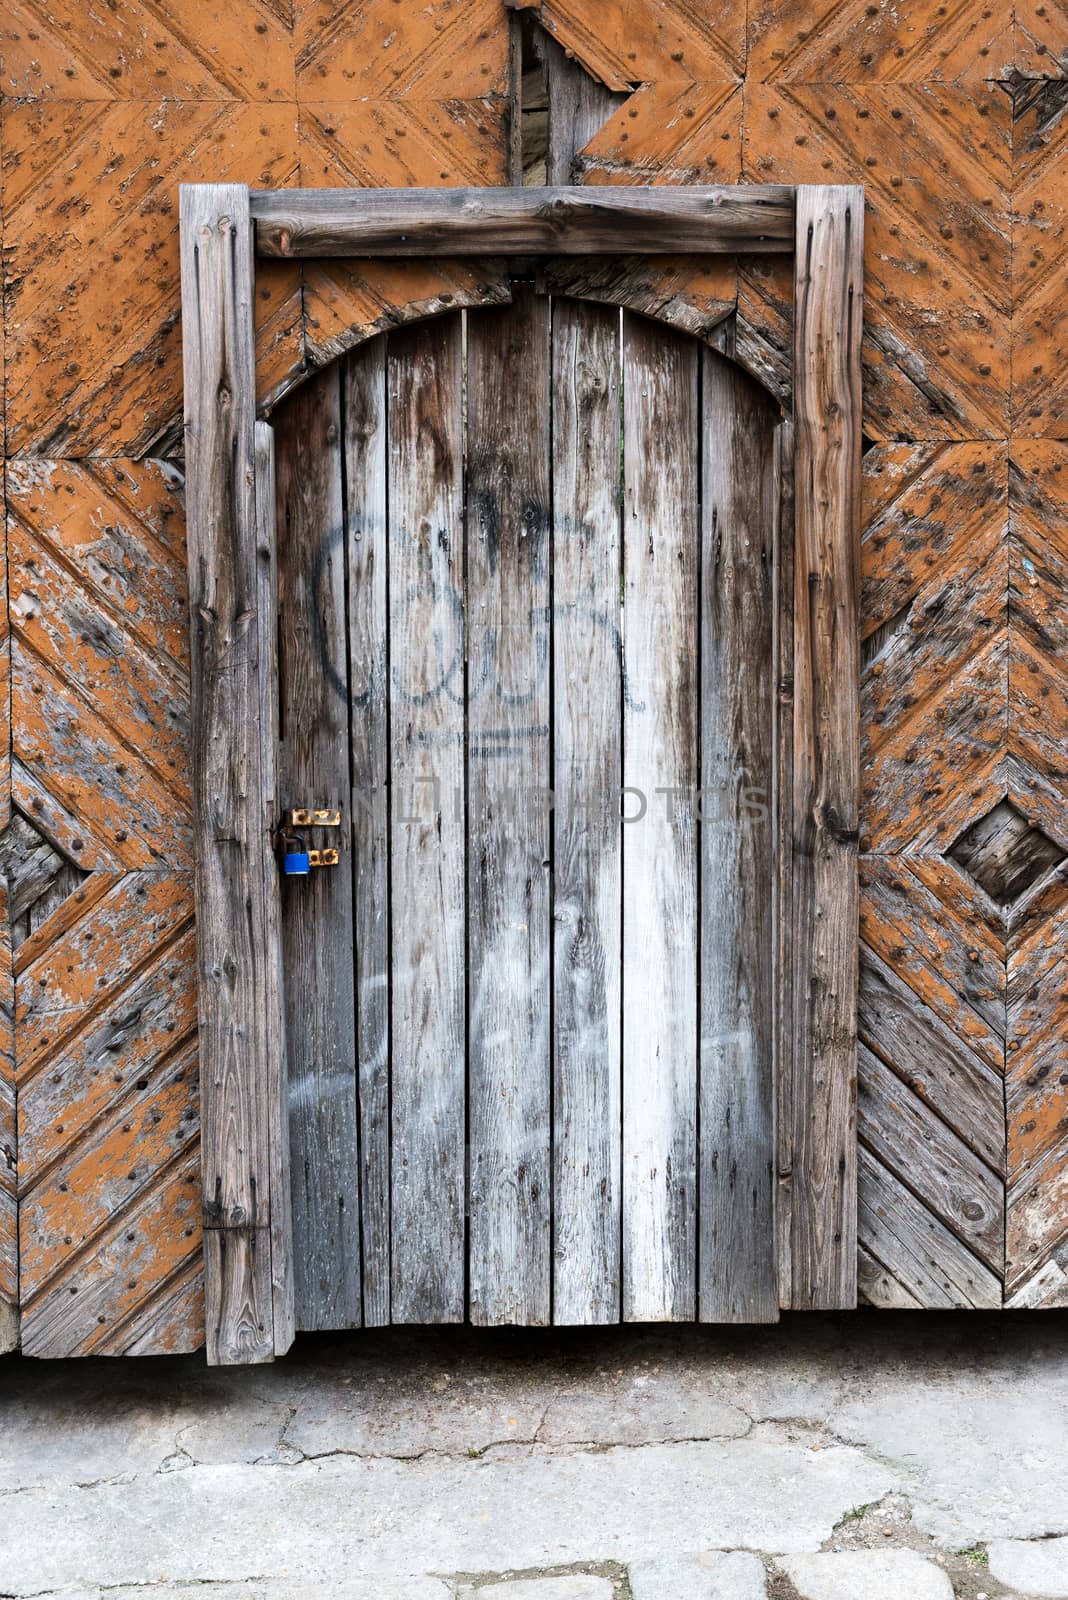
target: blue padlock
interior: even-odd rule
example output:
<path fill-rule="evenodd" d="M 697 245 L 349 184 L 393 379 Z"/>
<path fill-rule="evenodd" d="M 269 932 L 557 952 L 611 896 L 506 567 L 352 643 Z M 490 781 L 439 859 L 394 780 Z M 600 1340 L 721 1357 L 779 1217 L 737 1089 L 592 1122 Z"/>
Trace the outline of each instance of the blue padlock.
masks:
<path fill-rule="evenodd" d="M 309 875 L 310 871 L 310 857 L 303 840 L 296 836 L 286 836 L 283 841 L 283 874 L 287 876 Z"/>

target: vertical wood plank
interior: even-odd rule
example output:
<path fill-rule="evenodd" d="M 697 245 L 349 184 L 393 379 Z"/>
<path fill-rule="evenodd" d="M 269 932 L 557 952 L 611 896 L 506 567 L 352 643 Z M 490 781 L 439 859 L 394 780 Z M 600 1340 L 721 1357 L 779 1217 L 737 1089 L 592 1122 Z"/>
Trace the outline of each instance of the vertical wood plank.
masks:
<path fill-rule="evenodd" d="M 715 352 L 702 353 L 701 663 L 700 958 L 701 1049 L 700 1056 L 699 1316 L 709 1322 L 775 1321 L 778 1313 L 774 1223 L 773 892 L 774 545 L 776 485 L 775 408 L 753 381 Z"/>
<path fill-rule="evenodd" d="M 465 1313 L 465 919 L 463 509 L 462 357 L 460 316 L 455 314 L 391 336 L 387 362 L 389 521 L 392 991 L 391 1002 L 392 1150 L 392 1318 L 393 1322 L 460 1322 Z"/>
<path fill-rule="evenodd" d="M 623 771 L 626 790 L 623 849 L 623 1313 L 625 1320 L 692 1319 L 696 1310 L 697 867 L 693 809 L 698 776 L 697 629 L 697 349 L 694 344 L 625 311 L 623 318 L 624 460 L 624 654 Z"/>
<path fill-rule="evenodd" d="M 467 349 L 468 861 L 470 1214 L 469 1311 L 471 1322 L 538 1325 L 550 1321 L 550 1062 L 549 779 L 550 643 L 549 300 L 516 286 L 512 307 L 469 316 Z"/>
<path fill-rule="evenodd" d="M 341 366 L 348 568 L 352 791 L 353 892 L 356 1023 L 360 1125 L 360 1184 L 364 1326 L 382 1326 L 390 1321 L 389 928 L 389 816 L 387 474 L 385 335 L 353 350 Z"/>
<path fill-rule="evenodd" d="M 861 430 L 860 362 L 863 256 L 863 191 L 857 188 L 800 186 L 797 191 L 795 279 L 795 600 L 793 844 L 794 1158 L 792 1193 L 792 1303 L 795 1308 L 850 1308 L 856 1301 L 856 1097 L 858 749 L 858 549 Z"/>
<path fill-rule="evenodd" d="M 272 1360 L 274 1345 L 271 1263 L 270 1059 L 281 1046 L 272 1007 L 266 886 L 272 853 L 265 818 L 263 676 L 268 666 L 256 534 L 254 429 L 253 242 L 246 187 L 239 185 L 183 185 L 180 198 L 187 523 L 191 622 L 191 669 L 202 1121 L 207 1356 L 213 1364 Z"/>
<path fill-rule="evenodd" d="M 545 53 L 546 79 L 548 94 L 548 144 L 545 182 L 550 185 L 570 185 L 581 180 L 579 157 L 581 152 L 627 97 L 610 90 L 592 76 L 551 37 L 544 35 L 541 42 Z"/>
<path fill-rule="evenodd" d="M 779 1310 L 792 1307 L 792 1204 L 794 1131 L 793 1014 L 793 806 L 794 512 L 793 473 L 794 457 L 794 424 L 790 416 L 779 424 L 776 441 L 777 521 L 775 586 L 776 754 L 775 758 L 776 784 L 774 819 L 776 858 L 775 891 L 775 995 L 776 1157 L 776 1225 Z"/>
<path fill-rule="evenodd" d="M 271 1261 L 274 1319 L 274 1354 L 285 1354 L 295 1334 L 295 1304 L 288 1107 L 288 1083 L 283 984 L 280 881 L 275 860 L 266 853 L 262 859 L 267 940 L 264 956 L 267 984 L 267 1005 L 272 1029 L 277 1032 L 278 1048 L 266 1060 L 271 1170 Z M 264 831 L 271 838 L 279 817 L 279 722 L 278 631 L 279 599 L 276 526 L 276 484 L 273 429 L 268 423 L 257 421 L 254 428 L 256 517 L 260 586 L 258 612 L 261 619 L 265 669 L 260 676 L 261 719 L 264 731 L 262 793 Z"/>
<path fill-rule="evenodd" d="M 297 1327 L 309 1330 L 360 1326 L 361 1302 L 352 892 L 349 829 L 306 836 L 308 845 L 340 845 L 343 865 L 284 880 L 283 929 Z M 287 404 L 276 463 L 281 584 L 282 728 L 283 807 L 340 807 L 347 818 L 350 803 L 348 651 L 339 373 L 333 367 L 298 390 Z"/>
<path fill-rule="evenodd" d="M 554 1322 L 568 1324 L 616 1322 L 620 1317 L 621 1092 L 621 847 L 618 801 L 621 784 L 622 659 L 619 624 L 621 571 L 619 312 L 609 308 L 556 299 L 552 309 L 553 615 L 554 962 L 553 967 Z"/>

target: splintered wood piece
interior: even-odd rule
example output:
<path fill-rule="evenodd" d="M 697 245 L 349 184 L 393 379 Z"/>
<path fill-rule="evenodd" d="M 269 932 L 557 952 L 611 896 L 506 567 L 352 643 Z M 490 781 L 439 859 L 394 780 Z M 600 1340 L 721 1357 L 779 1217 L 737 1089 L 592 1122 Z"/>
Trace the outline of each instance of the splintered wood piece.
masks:
<path fill-rule="evenodd" d="M 392 1094 L 392 1321 L 397 1322 L 453 1322 L 465 1315 L 465 838 L 463 536 L 463 377 L 460 315 L 456 314 L 390 336 L 387 366 L 389 521 L 389 717 L 390 729 L 392 944 L 391 1026 Z"/>
<path fill-rule="evenodd" d="M 697 864 L 693 813 L 698 774 L 698 702 L 696 678 L 698 509 L 695 498 L 698 456 L 698 349 L 692 342 L 624 312 L 623 327 L 624 475 L 623 942 L 623 1314 L 625 1321 L 692 1319 L 696 1310 Z"/>
<path fill-rule="evenodd" d="M 543 1324 L 550 1321 L 550 1033 L 549 785 L 550 511 L 549 300 L 517 285 L 511 307 L 469 318 L 467 341 L 467 687 L 469 1112 L 470 1144 L 469 1316 L 473 1323 Z"/>
<path fill-rule="evenodd" d="M 618 798 L 622 782 L 622 673 L 620 619 L 621 544 L 620 465 L 620 316 L 609 308 L 557 299 L 552 320 L 553 524 L 554 982 L 554 1322 L 565 1324 L 616 1322 L 620 1318 L 622 862 Z"/>
<path fill-rule="evenodd" d="M 777 492 L 776 407 L 750 378 L 713 351 L 702 354 L 702 466 L 701 545 L 700 1058 L 699 1313 L 702 1321 L 774 1321 L 778 1314 L 774 1213 L 773 897 L 774 717 L 774 549 Z"/>
<path fill-rule="evenodd" d="M 356 1070 L 354 1059 L 353 891 L 350 871 L 322 870 L 284 881 L 283 952 L 285 979 L 297 1326 L 303 1330 L 360 1326 L 361 1302 Z M 340 383 L 336 369 L 323 380 L 302 387 L 289 402 L 277 452 L 278 543 L 284 586 L 280 610 L 281 651 L 285 666 L 282 706 L 282 784 L 288 810 L 295 798 L 313 795 L 320 806 L 333 810 L 350 804 L 345 528 L 342 490 Z"/>

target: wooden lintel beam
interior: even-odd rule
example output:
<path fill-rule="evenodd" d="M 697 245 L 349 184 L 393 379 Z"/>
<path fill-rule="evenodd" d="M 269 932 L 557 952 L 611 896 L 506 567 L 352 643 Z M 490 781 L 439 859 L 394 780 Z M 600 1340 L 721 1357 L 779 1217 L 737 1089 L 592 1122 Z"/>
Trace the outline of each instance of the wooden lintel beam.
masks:
<path fill-rule="evenodd" d="M 690 188 L 619 186 L 505 188 L 251 191 L 250 204 L 259 254 L 271 257 L 577 255 L 593 252 L 660 253 L 790 253 L 794 247 L 795 192 L 793 186 L 763 185 Z"/>

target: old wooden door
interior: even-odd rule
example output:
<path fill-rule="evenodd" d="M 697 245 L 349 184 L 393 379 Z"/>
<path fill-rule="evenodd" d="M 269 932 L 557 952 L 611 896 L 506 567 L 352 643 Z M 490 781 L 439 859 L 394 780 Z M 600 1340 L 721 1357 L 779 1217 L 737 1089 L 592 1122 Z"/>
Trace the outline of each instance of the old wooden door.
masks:
<path fill-rule="evenodd" d="M 672 1319 L 761 1320 L 777 1316 L 773 1198 L 773 842 L 778 410 L 752 380 L 715 351 L 630 311 L 539 294 L 516 282 L 511 305 L 436 318 L 372 340 L 305 385 L 276 417 L 283 804 L 342 808 L 341 864 L 286 883 L 282 910 L 298 1327 L 454 1321 L 533 1324 Z"/>

